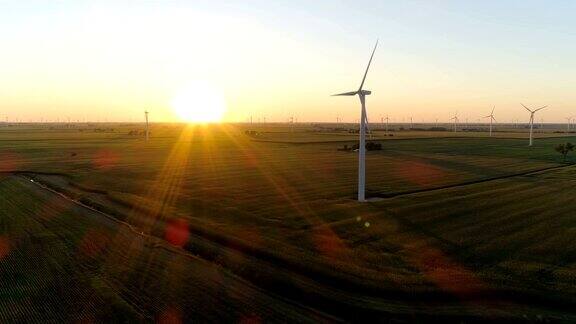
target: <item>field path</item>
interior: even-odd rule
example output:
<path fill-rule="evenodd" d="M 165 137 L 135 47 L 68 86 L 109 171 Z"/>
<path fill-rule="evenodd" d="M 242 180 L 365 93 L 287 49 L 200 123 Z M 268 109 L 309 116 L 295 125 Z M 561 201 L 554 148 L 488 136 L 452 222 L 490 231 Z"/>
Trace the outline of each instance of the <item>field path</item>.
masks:
<path fill-rule="evenodd" d="M 379 193 L 377 192 L 368 194 L 370 198 L 393 198 L 397 197 L 410 195 L 414 194 L 430 192 L 441 190 L 461 187 L 494 181 L 536 174 L 543 172 L 566 168 L 574 166 L 574 164 L 567 164 L 561 165 L 548 167 L 517 173 L 510 174 L 482 179 L 469 181 L 465 181 L 460 183 L 449 185 L 422 189 L 399 192 L 387 193 Z"/>

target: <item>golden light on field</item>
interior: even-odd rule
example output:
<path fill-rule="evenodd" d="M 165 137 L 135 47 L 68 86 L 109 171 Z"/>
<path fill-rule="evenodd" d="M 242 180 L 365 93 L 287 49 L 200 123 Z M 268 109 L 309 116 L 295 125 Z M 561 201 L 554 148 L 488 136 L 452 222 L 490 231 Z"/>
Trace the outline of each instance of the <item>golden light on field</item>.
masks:
<path fill-rule="evenodd" d="M 226 111 L 226 103 L 224 95 L 222 91 L 216 87 L 206 82 L 193 82 L 176 94 L 172 102 L 172 108 L 179 119 L 183 121 L 195 123 L 207 123 L 220 122 Z"/>

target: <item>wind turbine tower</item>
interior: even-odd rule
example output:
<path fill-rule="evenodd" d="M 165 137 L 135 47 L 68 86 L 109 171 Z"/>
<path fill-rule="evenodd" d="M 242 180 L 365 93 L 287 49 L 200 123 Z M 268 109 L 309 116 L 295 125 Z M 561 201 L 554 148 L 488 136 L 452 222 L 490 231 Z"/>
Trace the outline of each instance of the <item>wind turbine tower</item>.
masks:
<path fill-rule="evenodd" d="M 494 106 L 490 115 L 485 116 L 484 118 L 490 118 L 489 125 L 489 136 L 492 137 L 493 123 L 493 121 L 496 121 L 493 114 L 495 109 L 495 106 Z"/>
<path fill-rule="evenodd" d="M 149 139 L 149 126 L 148 115 L 149 113 L 146 109 L 145 114 L 145 120 L 146 124 L 145 133 L 145 137 L 146 143 Z"/>
<path fill-rule="evenodd" d="M 386 119 L 386 123 L 385 127 L 386 125 L 385 129 L 386 135 L 388 135 L 389 125 L 389 117 L 387 114 L 385 121 Z"/>
<path fill-rule="evenodd" d="M 364 83 L 376 49 L 378 44 L 377 40 L 371 55 L 361 83 L 359 89 L 355 91 L 347 92 L 334 95 L 335 96 L 354 96 L 358 95 L 361 105 L 360 131 L 359 134 L 359 152 L 358 175 L 358 201 L 362 202 L 366 201 L 365 196 L 365 164 L 366 144 L 365 142 L 367 117 L 365 99 L 366 96 L 371 94 L 371 91 L 363 89 Z"/>
<path fill-rule="evenodd" d="M 453 131 L 456 132 L 457 132 L 457 125 L 459 118 L 458 120 L 457 111 L 454 116 L 449 120 L 453 120 L 454 121 L 453 124 Z"/>
<path fill-rule="evenodd" d="M 571 120 L 574 118 L 572 117 L 568 117 L 564 118 L 567 120 L 567 132 L 571 131 L 570 130 Z"/>
<path fill-rule="evenodd" d="M 536 112 L 547 107 L 548 106 L 544 106 L 534 110 L 532 110 L 527 107 L 523 104 L 521 102 L 521 104 L 526 110 L 530 112 L 530 117 L 529 124 L 530 122 L 529 139 L 529 146 L 532 146 L 533 144 L 533 130 L 534 116 Z"/>

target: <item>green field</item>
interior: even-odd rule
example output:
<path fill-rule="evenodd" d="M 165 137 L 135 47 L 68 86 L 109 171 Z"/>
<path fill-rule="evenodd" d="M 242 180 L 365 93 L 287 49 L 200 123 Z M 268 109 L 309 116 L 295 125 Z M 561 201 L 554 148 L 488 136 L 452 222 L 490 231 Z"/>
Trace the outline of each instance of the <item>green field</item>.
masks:
<path fill-rule="evenodd" d="M 0 128 L 0 279 L 3 288 L 0 300 L 0 321 L 39 319 L 43 311 L 50 310 L 54 320 L 104 320 L 120 316 L 127 320 L 158 320 L 170 315 L 189 320 L 234 321 L 249 319 L 303 321 L 381 319 L 408 320 L 438 318 L 453 320 L 499 319 L 576 321 L 576 266 L 576 157 L 571 155 L 565 163 L 553 146 L 575 139 L 550 132 L 536 135 L 535 146 L 528 148 L 526 134 L 516 130 L 498 132 L 496 138 L 488 138 L 485 132 L 462 132 L 396 131 L 392 137 L 375 133 L 374 138 L 382 142 L 384 149 L 367 154 L 367 187 L 371 201 L 362 205 L 355 201 L 357 153 L 336 150 L 344 144 L 354 144 L 357 135 L 304 125 L 251 126 L 247 125 L 194 126 L 154 124 L 150 142 L 128 132 L 141 129 L 137 124 L 89 125 L 16 126 Z M 47 298 L 55 290 L 66 298 L 63 302 Z M 246 129 L 257 130 L 257 135 L 247 136 Z"/>

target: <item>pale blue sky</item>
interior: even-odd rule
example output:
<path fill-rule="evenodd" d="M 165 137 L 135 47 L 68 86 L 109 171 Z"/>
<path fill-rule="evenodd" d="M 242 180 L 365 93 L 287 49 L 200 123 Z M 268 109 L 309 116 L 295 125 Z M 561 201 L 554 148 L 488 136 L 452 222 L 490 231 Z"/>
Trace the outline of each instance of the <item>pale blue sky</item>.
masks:
<path fill-rule="evenodd" d="M 369 99 L 369 114 L 374 120 L 385 113 L 398 120 L 412 116 L 417 120 L 445 120 L 457 109 L 463 118 L 475 120 L 496 104 L 498 120 L 527 119 L 518 102 L 533 106 L 547 104 L 551 107 L 541 116 L 547 121 L 562 121 L 566 115 L 576 115 L 576 93 L 573 89 L 576 65 L 573 61 L 576 53 L 576 2 L 568 1 L 202 1 L 0 1 L 0 41 L 3 45 L 0 59 L 0 106 L 14 108 L 6 114 L 14 118 L 52 118 L 69 115 L 73 118 L 106 118 L 113 120 L 140 118 L 143 105 L 157 112 L 158 119 L 170 119 L 170 100 L 190 82 L 206 81 L 223 90 L 228 107 L 227 120 L 244 120 L 248 115 L 267 116 L 268 120 L 282 120 L 291 114 L 299 115 L 301 120 L 334 120 L 337 115 L 352 121 L 357 116 L 357 101 L 347 98 L 331 98 L 328 94 L 356 89 L 374 40 L 379 37 L 380 43 L 366 86 L 374 92 Z"/>

